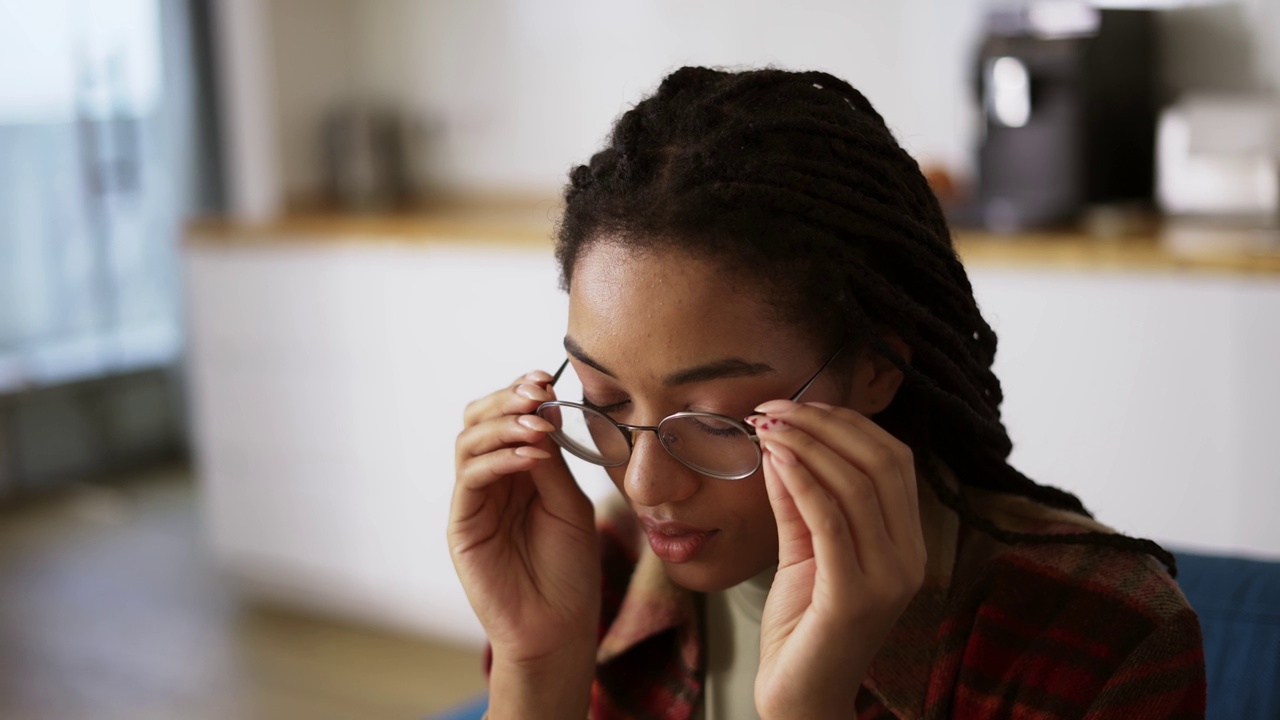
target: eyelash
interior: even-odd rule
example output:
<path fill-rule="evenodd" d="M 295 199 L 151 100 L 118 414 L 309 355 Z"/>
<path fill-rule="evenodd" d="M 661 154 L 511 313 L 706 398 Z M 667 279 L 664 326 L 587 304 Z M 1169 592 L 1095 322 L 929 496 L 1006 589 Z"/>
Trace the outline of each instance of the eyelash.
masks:
<path fill-rule="evenodd" d="M 626 400 L 608 405 L 599 405 L 589 400 L 584 396 L 582 399 L 582 404 L 604 414 L 609 414 L 621 410 L 631 402 Z"/>
<path fill-rule="evenodd" d="M 630 399 L 607 405 L 600 405 L 591 401 L 584 396 L 582 399 L 582 404 L 592 409 L 607 415 L 611 415 L 626 407 L 630 403 Z M 721 434 L 709 426 L 704 429 L 711 434 Z"/>

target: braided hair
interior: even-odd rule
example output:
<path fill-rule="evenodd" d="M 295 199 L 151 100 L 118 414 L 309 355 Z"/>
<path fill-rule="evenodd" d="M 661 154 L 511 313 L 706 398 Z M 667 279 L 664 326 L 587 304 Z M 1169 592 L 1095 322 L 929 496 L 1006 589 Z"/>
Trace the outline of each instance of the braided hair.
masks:
<path fill-rule="evenodd" d="M 950 467 L 961 484 L 1025 497 L 1049 506 L 1091 516 L 1077 497 L 1061 489 L 1037 484 L 1007 463 L 1013 445 L 1000 418 L 1001 386 L 993 371 L 997 337 L 980 313 L 939 204 L 915 161 L 898 143 L 868 100 L 848 83 L 826 73 L 765 69 L 737 72 L 687 66 L 667 76 L 656 92 L 618 118 L 605 148 L 571 171 L 555 249 L 564 288 L 569 286 L 577 259 L 591 243 L 604 238 L 636 248 L 672 247 L 713 261 L 720 267 L 769 290 L 778 310 L 832 348 L 852 337 L 899 367 L 906 381 L 876 421 L 913 448 L 922 460 L 922 474 L 941 500 L 971 526 L 1009 544 L 1038 542 L 1101 545 L 1149 553 L 1176 575 L 1174 556 L 1153 541 L 1100 532 L 1046 535 L 1008 531 L 974 512 L 945 481 L 935 458 Z M 896 334 L 913 352 L 909 363 L 881 338 Z"/>

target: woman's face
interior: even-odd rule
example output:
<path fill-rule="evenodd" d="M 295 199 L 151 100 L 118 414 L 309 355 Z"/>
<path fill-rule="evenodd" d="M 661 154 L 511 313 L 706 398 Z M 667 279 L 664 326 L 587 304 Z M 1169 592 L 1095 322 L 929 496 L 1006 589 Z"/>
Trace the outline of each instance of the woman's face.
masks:
<path fill-rule="evenodd" d="M 795 328 L 781 322 L 759 289 L 742 285 L 712 265 L 675 251 L 636 251 L 600 241 L 579 258 L 573 274 L 566 345 L 588 401 L 599 406 L 615 406 L 609 414 L 621 423 L 652 426 L 673 412 L 706 411 L 743 419 L 763 401 L 791 396 L 827 358 Z M 650 542 L 674 582 L 691 590 L 710 591 L 731 587 L 777 563 L 777 530 L 761 471 L 741 480 L 716 479 L 691 470 L 666 452 L 653 432 L 638 433 L 629 463 L 607 470 L 613 482 L 649 530 Z M 856 384 L 841 398 L 834 366 L 824 372 L 801 399 L 858 407 Z M 704 369 L 693 382 L 675 377 L 694 369 Z"/>

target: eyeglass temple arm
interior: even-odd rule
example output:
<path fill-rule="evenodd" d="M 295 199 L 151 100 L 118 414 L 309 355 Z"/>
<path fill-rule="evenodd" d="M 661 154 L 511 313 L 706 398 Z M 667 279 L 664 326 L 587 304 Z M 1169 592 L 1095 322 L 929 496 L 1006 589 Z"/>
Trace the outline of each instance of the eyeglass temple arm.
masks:
<path fill-rule="evenodd" d="M 567 357 L 553 376 L 550 385 L 554 385 L 559 379 L 563 373 L 567 368 L 570 361 Z"/>
<path fill-rule="evenodd" d="M 827 368 L 843 351 L 847 343 L 840 346 L 835 353 L 831 355 L 810 379 L 795 393 L 790 398 L 790 402 L 797 402 L 799 399 L 820 376 Z"/>

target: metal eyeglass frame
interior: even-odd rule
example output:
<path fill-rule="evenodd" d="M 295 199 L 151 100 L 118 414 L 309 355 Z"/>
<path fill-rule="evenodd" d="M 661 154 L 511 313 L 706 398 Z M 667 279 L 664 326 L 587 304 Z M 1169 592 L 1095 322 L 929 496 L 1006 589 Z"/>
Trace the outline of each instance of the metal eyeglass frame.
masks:
<path fill-rule="evenodd" d="M 627 442 L 628 453 L 623 460 L 612 463 L 601 462 L 584 456 L 573 448 L 562 443 L 551 433 L 552 438 L 560 447 L 585 461 L 605 467 L 616 467 L 624 465 L 629 461 L 634 449 L 635 436 L 638 432 L 653 431 L 662 448 L 677 461 L 701 474 L 719 479 L 734 480 L 743 479 L 752 475 L 759 469 L 762 459 L 758 436 L 753 428 L 742 420 L 715 413 L 687 411 L 675 413 L 664 418 L 655 426 L 635 425 L 620 423 L 601 411 L 584 404 L 567 401 L 554 400 L 541 403 L 534 412 L 540 416 L 544 407 L 571 407 L 601 416 L 614 425 Z M 675 454 L 664 442 L 660 430 L 661 426 L 669 420 L 703 417 L 729 423 L 743 430 L 755 447 L 756 461 L 749 471 L 738 473 L 720 473 L 696 466 Z M 788 398 L 796 403 L 800 398 L 842 352 L 845 347 L 843 343 L 802 386 Z M 569 365 L 571 359 L 567 358 L 553 376 L 549 386 L 554 386 Z"/>

